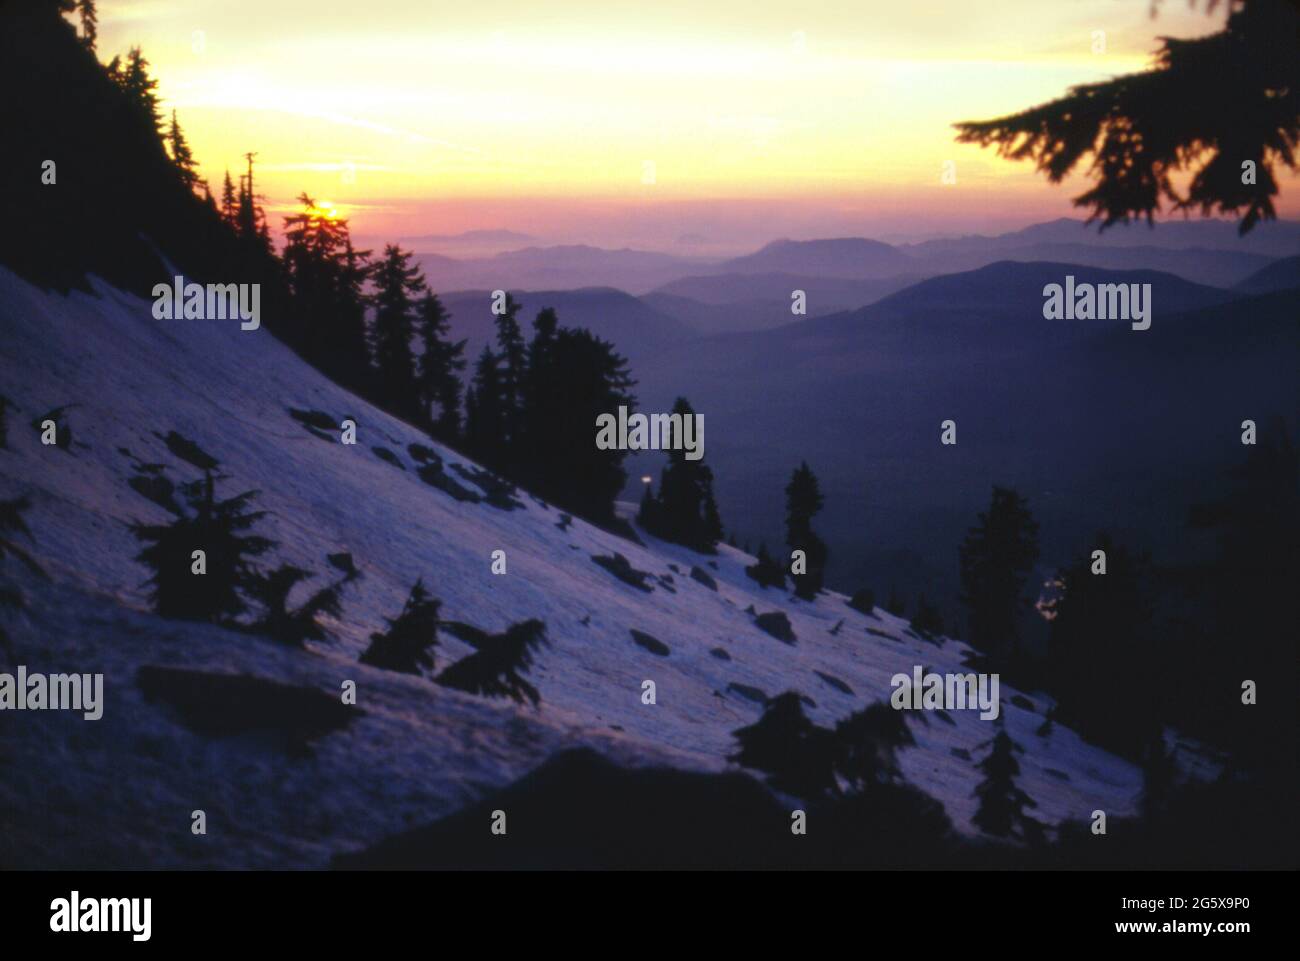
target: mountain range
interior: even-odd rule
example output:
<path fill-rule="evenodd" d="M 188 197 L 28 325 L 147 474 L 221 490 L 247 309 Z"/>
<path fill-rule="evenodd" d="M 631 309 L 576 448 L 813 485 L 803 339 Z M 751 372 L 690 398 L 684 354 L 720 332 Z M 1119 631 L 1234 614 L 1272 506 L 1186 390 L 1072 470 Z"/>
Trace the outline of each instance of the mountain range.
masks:
<path fill-rule="evenodd" d="M 1026 493 L 1043 530 L 1045 573 L 1073 556 L 1103 526 L 1172 557 L 1193 542 L 1185 529 L 1185 510 L 1240 454 L 1240 421 L 1294 415 L 1299 289 L 1250 298 L 1152 271 L 1105 271 L 1065 264 L 1007 262 L 922 282 L 863 308 L 765 330 L 705 337 L 659 353 L 636 368 L 643 408 L 665 411 L 677 395 L 686 395 L 708 423 L 707 461 L 715 472 L 724 519 L 746 541 L 782 542 L 783 487 L 800 460 L 807 460 L 822 481 L 827 504 L 821 525 L 832 551 L 832 580 L 845 590 L 863 585 L 956 597 L 956 546 L 997 483 Z M 1071 275 L 1080 283 L 1150 283 L 1154 315 L 1150 330 L 1134 332 L 1127 321 L 1045 321 L 1043 287 Z M 940 424 L 949 418 L 957 423 L 957 445 L 940 445 Z M 655 473 L 655 458 L 643 458 L 638 473 Z"/>
<path fill-rule="evenodd" d="M 866 306 L 928 277 L 970 271 L 1000 261 L 1067 263 L 1110 270 L 1152 269 L 1203 284 L 1228 288 L 1242 283 L 1277 260 L 1300 253 L 1300 223 L 1267 223 L 1239 242 L 1231 225 L 1220 221 L 1162 223 L 1156 228 L 1118 226 L 1101 233 L 1077 220 L 1059 220 L 996 236 L 973 236 L 894 246 L 863 238 L 774 241 L 747 255 L 721 260 L 628 249 L 609 250 L 583 245 L 526 248 L 480 257 L 454 257 L 426 251 L 417 258 L 433 288 L 442 292 L 498 289 L 519 291 L 614 288 L 642 298 L 647 306 L 702 334 L 754 330 Z M 796 290 L 804 292 L 804 314 L 791 311 Z"/>

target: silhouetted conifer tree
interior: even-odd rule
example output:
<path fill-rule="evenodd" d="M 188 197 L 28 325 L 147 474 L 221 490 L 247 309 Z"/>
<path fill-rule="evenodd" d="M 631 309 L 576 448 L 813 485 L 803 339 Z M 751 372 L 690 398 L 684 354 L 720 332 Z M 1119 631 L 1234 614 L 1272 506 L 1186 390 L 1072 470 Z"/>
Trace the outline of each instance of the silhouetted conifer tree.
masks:
<path fill-rule="evenodd" d="M 81 41 L 91 52 L 95 50 L 97 39 L 97 13 L 94 0 L 76 0 L 76 8 L 79 14 L 81 29 Z"/>
<path fill-rule="evenodd" d="M 285 243 L 283 261 L 291 295 L 290 341 L 312 362 L 343 384 L 360 388 L 368 382 L 369 367 L 364 314 L 365 297 L 363 287 L 369 274 L 368 251 L 356 251 L 352 246 L 347 221 L 317 207 L 314 200 L 304 192 L 299 198 L 303 211 L 285 218 Z"/>
<path fill-rule="evenodd" d="M 765 588 L 770 586 L 781 588 L 785 587 L 786 568 L 776 562 L 767 551 L 765 541 L 760 546 L 756 557 L 757 563 L 745 567 L 745 573 Z"/>
<path fill-rule="evenodd" d="M 1060 594 L 1046 606 L 1051 623 L 1048 657 L 1052 692 L 1057 698 L 1058 719 L 1079 731 L 1086 738 L 1135 760 L 1158 729 L 1159 698 L 1149 679 L 1160 670 L 1163 660 L 1152 631 L 1152 606 L 1148 598 L 1151 580 L 1147 559 L 1115 544 L 1108 535 L 1099 534 L 1092 547 L 1078 561 L 1059 573 Z M 1105 551 L 1105 573 L 1094 573 L 1093 548 Z"/>
<path fill-rule="evenodd" d="M 107 72 L 129 99 L 140 122 L 157 137 L 161 146 L 164 126 L 156 90 L 158 82 L 149 75 L 149 63 L 139 47 L 132 47 L 128 53 L 125 64 L 116 55 L 106 67 Z"/>
<path fill-rule="evenodd" d="M 714 546 L 721 537 L 722 527 L 712 490 L 712 471 L 702 460 L 689 460 L 681 447 L 678 432 L 670 427 L 673 440 L 669 445 L 668 463 L 662 471 L 656 504 L 647 512 L 643 511 L 638 520 L 648 532 L 665 540 L 708 553 L 714 553 Z M 687 399 L 678 397 L 671 413 L 684 424 L 696 414 Z"/>
<path fill-rule="evenodd" d="M 709 485 L 705 495 L 703 510 L 703 527 L 704 539 L 711 544 L 715 544 L 724 537 L 724 528 L 712 488 L 712 477 L 710 471 Z"/>
<path fill-rule="evenodd" d="M 476 363 L 472 386 L 466 397 L 466 417 L 465 440 L 469 452 L 486 465 L 496 470 L 506 467 L 505 432 L 505 412 L 502 406 L 502 394 L 498 360 L 486 344 Z"/>
<path fill-rule="evenodd" d="M 379 397 L 382 405 L 400 416 L 424 420 L 417 389 L 415 361 L 411 345 L 414 334 L 416 299 L 428 289 L 419 267 L 410 263 L 412 254 L 396 245 L 387 245 L 382 258 L 375 264 L 371 279 L 376 288 L 372 300 L 375 307 L 372 341 Z"/>
<path fill-rule="evenodd" d="M 935 636 L 943 635 L 944 629 L 943 618 L 937 607 L 929 603 L 923 594 L 918 596 L 915 614 L 911 622 L 912 628 L 918 632 Z"/>
<path fill-rule="evenodd" d="M 978 650 L 1000 659 L 1013 654 L 1017 648 L 1019 615 L 1032 603 L 1023 593 L 1027 578 L 1038 557 L 1037 527 L 1024 500 L 1013 490 L 994 486 L 990 508 L 979 515 L 979 524 L 969 530 L 959 550 L 962 599 L 968 610 L 969 629 L 968 642 Z"/>
<path fill-rule="evenodd" d="M 248 504 L 257 493 L 251 490 L 220 502 L 214 495 L 214 479 L 209 471 L 202 480 L 188 483 L 181 488 L 190 510 L 167 525 L 130 524 L 133 535 L 147 547 L 135 558 L 152 569 L 150 598 L 157 613 L 165 618 L 226 623 L 248 610 L 245 596 L 254 576 L 250 561 L 275 545 L 269 539 L 247 533 L 265 514 L 248 510 Z M 193 573 L 194 551 L 204 551 L 206 574 Z"/>
<path fill-rule="evenodd" d="M 499 376 L 500 404 L 503 415 L 504 438 L 503 446 L 507 456 L 507 468 L 517 468 L 525 414 L 522 408 L 523 393 L 526 376 L 527 350 L 517 315 L 522 306 L 507 293 L 504 312 L 495 316 L 496 334 L 496 355 L 500 363 Z"/>
<path fill-rule="evenodd" d="M 526 350 L 523 378 L 520 394 L 520 436 L 513 461 L 523 469 L 516 475 L 531 485 L 547 470 L 543 467 L 548 457 L 547 444 L 551 442 L 553 427 L 544 420 L 556 412 L 546 392 L 554 387 L 555 346 L 558 330 L 558 318 L 554 308 L 543 308 L 533 321 L 533 337 Z"/>
<path fill-rule="evenodd" d="M 850 607 L 862 613 L 870 615 L 873 614 L 875 603 L 875 596 L 873 591 L 869 588 L 864 587 L 855 592 L 848 603 Z"/>
<path fill-rule="evenodd" d="M 430 431 L 434 437 L 446 443 L 456 443 L 461 432 L 460 409 L 461 381 L 459 374 L 467 365 L 463 354 L 467 340 L 452 342 L 449 338 L 449 315 L 437 296 L 429 291 L 418 304 L 418 335 L 423 347 L 417 363 L 417 386 L 423 419 L 431 424 Z"/>
<path fill-rule="evenodd" d="M 247 172 L 240 176 L 236 207 L 235 224 L 238 235 L 245 249 L 252 254 L 273 254 L 268 221 L 260 201 L 264 198 L 255 190 L 254 163 L 255 152 L 248 152 L 244 154 L 247 164 Z M 299 200 L 306 198 L 304 193 Z M 314 211 L 314 203 L 310 209 Z"/>
<path fill-rule="evenodd" d="M 974 794 L 979 800 L 979 806 L 971 821 L 984 832 L 995 837 L 1016 837 L 1032 841 L 1041 834 L 1042 825 L 1025 814 L 1025 808 L 1036 808 L 1036 803 L 1016 785 L 1015 778 L 1021 771 L 1014 754 L 1023 751 L 1002 729 L 994 738 L 990 752 L 978 766 L 986 777 L 976 788 Z"/>
<path fill-rule="evenodd" d="M 835 734 L 838 748 L 836 768 L 841 777 L 850 785 L 857 788 L 899 780 L 902 776 L 897 761 L 897 749 L 916 744 L 903 715 L 884 702 L 875 702 L 862 711 L 856 712 L 837 724 Z"/>
<path fill-rule="evenodd" d="M 371 633 L 370 645 L 360 658 L 361 663 L 389 670 L 419 675 L 423 670 L 433 671 L 435 665 L 434 650 L 437 644 L 438 617 L 441 601 L 429 596 L 420 579 L 416 581 L 397 619 L 386 618 L 388 631 Z"/>
<path fill-rule="evenodd" d="M 653 484 L 645 483 L 643 487 L 643 495 L 638 508 L 637 521 L 643 528 L 649 531 L 662 528 L 659 511 L 659 502 L 654 493 Z"/>
<path fill-rule="evenodd" d="M 890 593 L 885 603 L 884 608 L 887 612 L 897 617 L 901 617 L 905 616 L 906 604 L 904 597 L 897 589 L 891 586 Z"/>
<path fill-rule="evenodd" d="M 728 759 L 747 767 L 766 772 L 773 787 L 806 798 L 817 798 L 836 791 L 835 767 L 838 749 L 834 733 L 814 724 L 804 713 L 799 693 L 790 691 L 771 699 L 758 722 L 732 732 L 741 749 Z"/>
<path fill-rule="evenodd" d="M 807 562 L 807 573 L 790 575 L 795 584 L 795 595 L 806 600 L 811 600 L 821 591 L 829 552 L 825 544 L 812 530 L 811 520 L 822 508 L 823 500 L 816 477 L 804 461 L 794 472 L 785 490 L 787 507 L 786 526 L 786 540 L 788 547 L 805 551 Z"/>
<path fill-rule="evenodd" d="M 516 477 L 541 497 L 567 511 L 604 525 L 614 522 L 614 502 L 627 477 L 621 465 L 629 452 L 619 449 L 602 450 L 593 443 L 592 429 L 599 415 L 616 412 L 621 405 L 633 410 L 636 398 L 628 391 L 633 384 L 624 360 L 609 343 L 583 329 L 555 328 L 542 316 L 532 353 L 537 365 L 527 373 L 528 405 L 523 417 L 526 433 L 519 448 L 527 455 Z"/>
<path fill-rule="evenodd" d="M 539 692 L 521 676 L 532 666 L 533 652 L 546 644 L 545 624 L 537 618 L 511 625 L 504 633 L 490 636 L 482 641 L 478 651 L 444 669 L 435 679 L 437 683 L 471 693 L 494 697 L 509 697 L 517 703 L 530 702 L 535 708 L 540 702 Z"/>
<path fill-rule="evenodd" d="M 237 225 L 238 202 L 236 198 L 235 189 L 228 168 L 224 176 L 220 209 L 223 221 L 233 228 Z"/>
<path fill-rule="evenodd" d="M 168 145 L 172 160 L 183 182 L 193 190 L 198 184 L 198 178 L 194 156 L 184 136 L 178 121 L 176 111 L 173 109 L 167 135 Z"/>
<path fill-rule="evenodd" d="M 262 605 L 262 612 L 248 628 L 252 633 L 263 634 L 289 646 L 302 647 L 306 640 L 324 640 L 327 634 L 316 619 L 325 614 L 336 618 L 341 615 L 340 595 L 343 581 L 316 590 L 297 609 L 289 609 L 288 595 L 298 583 L 313 576 L 310 572 L 288 564 L 282 564 L 270 572 L 259 572 L 250 576 L 245 590 L 249 598 Z"/>

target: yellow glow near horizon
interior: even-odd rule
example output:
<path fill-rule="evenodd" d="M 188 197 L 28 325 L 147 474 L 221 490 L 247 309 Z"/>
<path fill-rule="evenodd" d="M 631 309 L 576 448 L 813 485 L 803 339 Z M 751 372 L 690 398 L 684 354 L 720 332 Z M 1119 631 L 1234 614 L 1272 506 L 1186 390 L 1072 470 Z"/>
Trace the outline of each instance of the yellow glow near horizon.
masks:
<path fill-rule="evenodd" d="M 991 8 L 948 0 L 904 4 L 839 0 L 816 3 L 658 0 L 615 5 L 598 0 L 436 2 L 393 0 L 325 8 L 305 0 L 202 0 L 180 5 L 146 0 L 100 0 L 100 57 L 142 46 L 168 108 L 176 107 L 203 174 L 215 187 L 248 149 L 258 151 L 258 182 L 269 212 L 289 210 L 300 191 L 333 195 L 361 229 L 407 232 L 505 225 L 546 215 L 563 229 L 565 201 L 612 204 L 628 210 L 753 198 L 808 205 L 827 212 L 867 209 L 959 216 L 978 224 L 980 212 L 1044 217 L 1066 214 L 1079 185 L 1050 187 L 1026 165 L 999 161 L 991 151 L 953 144 L 953 122 L 991 117 L 1057 96 L 1071 85 L 1145 68 L 1157 34 L 1197 35 L 1217 29 L 1221 18 L 1167 3 L 1152 21 L 1147 0 L 1082 0 L 1069 4 L 1003 0 Z M 492 201 L 505 215 L 479 221 L 470 211 L 473 201 Z M 939 172 L 947 160 L 956 164 L 958 185 L 942 189 Z M 419 205 L 434 201 L 444 205 L 435 225 Z M 1103 53 L 1093 52 L 1098 29 L 1105 32 Z"/>

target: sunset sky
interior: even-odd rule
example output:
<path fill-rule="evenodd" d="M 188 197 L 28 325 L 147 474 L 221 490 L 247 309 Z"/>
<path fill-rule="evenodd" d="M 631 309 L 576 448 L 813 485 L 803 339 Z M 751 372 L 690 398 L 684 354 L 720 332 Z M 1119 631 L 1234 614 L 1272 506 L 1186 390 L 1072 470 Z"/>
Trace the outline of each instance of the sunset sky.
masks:
<path fill-rule="evenodd" d="M 968 0 L 744 2 L 564 0 L 554 2 L 409 0 L 322 3 L 305 0 L 99 0 L 101 59 L 140 44 L 152 67 L 168 110 L 174 107 L 215 192 L 225 169 L 240 170 L 242 152 L 255 149 L 268 210 L 276 227 L 300 190 L 334 202 L 360 237 L 381 239 L 497 228 L 526 232 L 548 242 L 584 242 L 709 253 L 747 249 L 778 236 L 805 237 L 866 234 L 884 239 L 915 239 L 940 233 L 1000 230 L 1068 214 L 1081 182 L 1051 188 L 1032 168 L 953 141 L 953 122 L 1001 115 L 1059 95 L 1067 86 L 1144 68 L 1159 35 L 1194 36 L 1217 29 L 1222 12 L 1210 16 L 1169 0 L 1153 21 L 1148 0 L 1003 0 L 986 4 Z M 945 160 L 956 163 L 957 184 L 940 183 Z M 1282 213 L 1294 216 L 1294 190 L 1284 193 Z M 1104 53 L 1093 52 L 1097 30 L 1104 31 Z"/>

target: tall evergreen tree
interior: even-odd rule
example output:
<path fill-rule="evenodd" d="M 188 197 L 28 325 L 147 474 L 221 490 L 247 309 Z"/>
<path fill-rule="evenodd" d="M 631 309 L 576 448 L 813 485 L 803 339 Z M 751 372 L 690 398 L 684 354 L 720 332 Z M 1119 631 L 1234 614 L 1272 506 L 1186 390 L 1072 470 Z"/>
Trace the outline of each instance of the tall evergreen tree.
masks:
<path fill-rule="evenodd" d="M 530 433 L 520 448 L 528 453 L 529 463 L 523 464 L 519 476 L 540 496 L 570 512 L 602 524 L 614 522 L 614 501 L 627 479 L 622 464 L 628 452 L 620 449 L 600 450 L 593 442 L 593 426 L 600 415 L 616 411 L 621 405 L 633 410 L 636 398 L 628 390 L 634 385 L 623 357 L 616 353 L 612 345 L 585 330 L 561 327 L 546 335 L 545 362 L 534 374 L 526 419 Z"/>
<path fill-rule="evenodd" d="M 540 693 L 522 676 L 532 665 L 534 651 L 547 643 L 544 623 L 536 618 L 513 624 L 502 634 L 491 635 L 482 641 L 477 651 L 446 668 L 434 679 L 441 685 L 490 697 L 507 697 L 521 704 L 527 701 L 535 707 L 540 703 Z"/>
<path fill-rule="evenodd" d="M 365 282 L 369 274 L 368 253 L 353 248 L 346 220 L 318 208 L 314 200 L 305 193 L 299 196 L 303 211 L 285 218 L 285 243 L 283 261 L 291 296 L 292 321 L 289 339 L 310 361 L 348 386 L 359 387 L 367 384 L 369 368 L 365 326 Z"/>
<path fill-rule="evenodd" d="M 235 224 L 239 236 L 245 247 L 251 251 L 269 253 L 273 252 L 268 223 L 260 202 L 263 198 L 255 190 L 254 162 L 255 152 L 248 152 L 244 155 L 247 163 L 247 171 L 240 178 L 236 207 Z M 299 198 L 301 202 L 307 195 L 303 194 Z M 314 209 L 314 201 L 310 207 Z"/>
<path fill-rule="evenodd" d="M 980 514 L 977 526 L 970 529 L 959 550 L 962 600 L 968 609 L 969 627 L 968 641 L 978 650 L 1001 659 L 1016 652 L 1019 616 L 1031 603 L 1024 593 L 1027 578 L 1038 558 L 1037 526 L 1028 509 L 1026 501 L 1013 490 L 994 486 L 989 510 Z"/>
<path fill-rule="evenodd" d="M 76 7 L 79 14 L 81 29 L 81 41 L 91 52 L 95 50 L 97 39 L 97 13 L 94 0 L 76 0 Z"/>
<path fill-rule="evenodd" d="M 428 291 L 417 306 L 418 322 L 417 333 L 423 348 L 417 362 L 417 387 L 422 419 L 430 423 L 432 435 L 446 443 L 456 443 L 461 433 L 460 411 L 461 381 L 459 374 L 466 366 L 464 355 L 466 339 L 454 342 L 449 339 L 449 315 L 438 296 Z"/>
<path fill-rule="evenodd" d="M 519 476 L 525 483 L 536 484 L 540 469 L 547 459 L 546 446 L 550 441 L 553 426 L 545 421 L 555 413 L 546 393 L 554 384 L 554 351 L 559 324 L 554 308 L 543 308 L 533 322 L 533 337 L 526 350 L 524 378 L 520 393 L 520 434 L 515 461 L 520 467 Z"/>
<path fill-rule="evenodd" d="M 504 312 L 495 316 L 497 355 L 499 361 L 500 403 L 503 413 L 504 447 L 508 455 L 514 455 L 510 467 L 518 466 L 523 419 L 522 398 L 527 373 L 526 368 L 527 352 L 523 335 L 517 318 L 521 305 L 507 293 Z"/>
<path fill-rule="evenodd" d="M 116 55 L 106 68 L 109 75 L 128 97 L 135 110 L 135 115 L 144 126 L 153 132 L 161 144 L 164 127 L 156 90 L 158 82 L 149 75 L 149 63 L 138 46 L 129 50 L 125 64 Z"/>
<path fill-rule="evenodd" d="M 134 523 L 129 526 L 137 540 L 147 545 L 136 558 L 153 570 L 151 598 L 156 613 L 166 618 L 227 623 L 247 610 L 246 594 L 255 575 L 250 560 L 274 546 L 266 537 L 247 533 L 265 514 L 247 509 L 256 492 L 251 490 L 225 500 L 216 500 L 214 478 L 209 471 L 202 480 L 181 485 L 190 510 L 166 525 Z M 195 573 L 195 551 L 204 553 L 204 573 Z"/>
<path fill-rule="evenodd" d="M 167 138 L 172 160 L 183 182 L 193 190 L 198 184 L 199 179 L 196 170 L 196 163 L 192 152 L 184 136 L 178 121 L 176 112 L 173 108 Z"/>
<path fill-rule="evenodd" d="M 785 490 L 787 507 L 786 526 L 786 543 L 792 549 L 804 550 L 807 562 L 807 573 L 791 575 L 795 585 L 795 596 L 811 601 L 822 588 L 829 551 L 824 543 L 812 530 L 811 519 L 822 509 L 823 501 L 817 478 L 804 461 L 794 472 Z"/>
<path fill-rule="evenodd" d="M 668 463 L 663 470 L 656 502 L 648 512 L 644 511 L 637 518 L 647 531 L 663 539 L 709 553 L 714 552 L 714 546 L 721 537 L 721 522 L 713 496 L 711 471 L 701 460 L 689 460 L 677 437 L 669 444 Z M 674 405 L 671 416 L 685 423 L 696 414 L 687 400 L 679 397 Z"/>
<path fill-rule="evenodd" d="M 619 449 L 601 450 L 592 443 L 591 426 L 599 415 L 636 405 L 626 361 L 609 344 L 585 330 L 560 327 L 553 309 L 538 313 L 533 341 L 526 347 L 518 331 L 517 306 L 508 298 L 506 314 L 497 318 L 500 355 L 485 345 L 465 397 L 465 443 L 467 451 L 489 467 L 530 488 L 538 495 L 570 512 L 602 524 L 614 523 L 614 500 L 627 478 L 621 466 L 628 452 Z"/>
<path fill-rule="evenodd" d="M 334 354 L 341 377 L 346 381 L 350 378 L 364 392 L 369 386 L 371 368 L 368 362 L 368 345 L 366 341 L 366 285 L 373 271 L 370 250 L 357 250 L 352 243 L 346 220 L 341 220 L 344 242 L 341 268 L 338 274 L 338 288 L 337 301 L 339 322 L 334 329 L 336 342 Z"/>
<path fill-rule="evenodd" d="M 1048 658 L 1052 692 L 1057 700 L 1057 717 L 1091 740 L 1135 760 L 1158 729 L 1159 697 L 1149 682 L 1165 658 L 1155 646 L 1152 628 L 1153 607 L 1148 597 L 1151 580 L 1147 559 L 1116 544 L 1107 534 L 1099 534 L 1092 549 L 1058 574 L 1060 594 L 1045 607 L 1051 624 Z M 1094 560 L 1093 549 L 1103 551 L 1103 559 Z M 1104 572 L 1097 566 L 1104 561 Z"/>
<path fill-rule="evenodd" d="M 414 584 L 402 610 L 396 618 L 385 618 L 388 625 L 388 631 L 371 633 L 370 645 L 360 658 L 361 663 L 389 670 L 419 675 L 422 670 L 433 670 L 435 666 L 434 650 L 437 644 L 438 618 L 441 602 L 428 594 L 420 579 Z"/>
<path fill-rule="evenodd" d="M 223 221 L 232 227 L 236 227 L 237 223 L 238 205 L 234 186 L 228 168 L 225 172 L 222 190 L 221 213 Z"/>
<path fill-rule="evenodd" d="M 376 262 L 371 279 L 376 289 L 373 298 L 375 309 L 372 340 L 374 361 L 378 374 L 377 382 L 382 405 L 392 412 L 415 419 L 423 419 L 417 390 L 415 362 L 411 344 L 414 333 L 416 299 L 428 289 L 419 267 L 411 264 L 412 254 L 396 245 L 386 245 L 382 259 Z"/>
<path fill-rule="evenodd" d="M 468 451 L 490 468 L 501 470 L 506 466 L 505 431 L 506 416 L 502 404 L 502 393 L 498 360 L 486 344 L 476 364 L 471 389 L 466 399 L 466 423 L 465 438 Z"/>
<path fill-rule="evenodd" d="M 977 767 L 985 773 L 985 778 L 976 788 L 974 794 L 980 801 L 972 822 L 984 832 L 995 837 L 1015 837 L 1025 840 L 1035 840 L 1041 836 L 1042 825 L 1025 814 L 1025 808 L 1034 808 L 1038 806 L 1014 781 L 1021 771 L 1014 754 L 1024 750 L 1012 740 L 1003 729 L 993 739 L 991 751 Z"/>
<path fill-rule="evenodd" d="M 541 373 L 547 370 L 552 360 L 551 356 L 559 328 L 558 315 L 554 309 L 550 307 L 541 309 L 533 323 L 534 333 L 533 340 L 528 345 L 526 362 L 527 370 L 524 393 L 524 404 L 528 404 L 528 394 L 535 394 L 539 388 L 537 383 L 529 383 L 534 372 Z"/>

